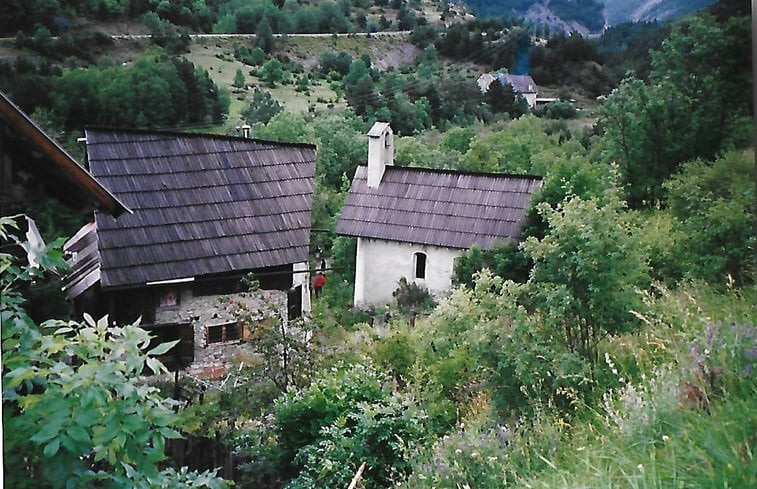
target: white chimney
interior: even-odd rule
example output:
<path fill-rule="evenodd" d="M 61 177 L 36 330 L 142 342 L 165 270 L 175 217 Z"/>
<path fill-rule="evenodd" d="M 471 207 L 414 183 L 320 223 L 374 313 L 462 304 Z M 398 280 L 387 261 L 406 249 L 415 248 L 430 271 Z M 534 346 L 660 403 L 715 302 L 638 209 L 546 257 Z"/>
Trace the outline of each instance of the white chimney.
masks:
<path fill-rule="evenodd" d="M 393 166 L 393 132 L 389 124 L 385 122 L 376 122 L 372 127 L 368 133 L 369 140 L 368 155 L 368 167 L 367 184 L 369 188 L 378 188 L 384 174 L 386 166 Z"/>
<path fill-rule="evenodd" d="M 251 126 L 247 124 L 243 124 L 245 125 L 241 126 L 242 133 L 242 137 L 245 138 L 250 138 Z"/>

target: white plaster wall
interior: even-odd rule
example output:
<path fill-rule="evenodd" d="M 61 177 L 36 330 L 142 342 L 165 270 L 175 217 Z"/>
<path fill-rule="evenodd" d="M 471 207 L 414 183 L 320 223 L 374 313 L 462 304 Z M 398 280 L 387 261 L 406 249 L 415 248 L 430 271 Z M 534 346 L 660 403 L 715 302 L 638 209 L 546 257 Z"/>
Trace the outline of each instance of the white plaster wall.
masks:
<path fill-rule="evenodd" d="M 302 310 L 303 314 L 310 313 L 312 309 L 311 307 L 310 288 L 310 275 L 307 261 L 293 264 L 293 287 L 297 287 L 298 285 L 302 285 Z"/>
<path fill-rule="evenodd" d="M 393 301 L 392 292 L 397 289 L 400 278 L 404 277 L 410 282 L 415 282 L 428 288 L 433 295 L 441 295 L 451 288 L 454 260 L 464 251 L 457 249 L 363 238 L 358 238 L 357 248 L 354 304 L 357 306 L 382 305 Z M 418 252 L 426 253 L 426 279 L 414 279 L 415 271 L 414 254 Z"/>
<path fill-rule="evenodd" d="M 536 104 L 537 94 L 535 93 L 525 93 L 527 94 L 522 94 L 522 95 L 526 101 L 529 108 L 534 108 Z"/>

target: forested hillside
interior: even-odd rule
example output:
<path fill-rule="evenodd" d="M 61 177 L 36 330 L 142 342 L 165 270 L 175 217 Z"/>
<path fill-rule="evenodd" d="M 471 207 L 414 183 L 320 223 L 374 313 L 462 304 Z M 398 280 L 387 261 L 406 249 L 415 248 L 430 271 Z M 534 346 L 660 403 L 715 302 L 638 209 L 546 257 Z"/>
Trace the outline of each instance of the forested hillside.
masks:
<path fill-rule="evenodd" d="M 9 0 L 0 4 L 0 36 L 13 36 L 19 31 L 29 34 L 41 27 L 59 35 L 76 28 L 84 20 L 107 22 L 129 19 L 142 19 L 154 29 L 181 28 L 186 32 L 203 33 L 256 33 L 261 29 L 270 29 L 276 33 L 296 33 L 371 32 L 382 30 L 407 30 L 413 28 L 416 20 L 429 5 L 440 6 L 440 11 L 446 9 L 444 0 L 347 0 L 327 1 L 305 0 L 257 0 L 253 1 L 233 0 L 185 0 L 173 1 L 141 0 L 89 1 L 51 0 Z M 447 15 L 455 10 L 446 6 Z"/>
<path fill-rule="evenodd" d="M 250 123 L 255 138 L 317 145 L 311 247 L 328 260 L 327 282 L 307 321 L 265 323 L 226 297 L 256 355 L 234 357 L 234 366 L 218 381 L 201 381 L 179 373 L 177 385 L 141 376 L 149 370 L 163 371 L 155 358 L 171 345 L 154 346 L 139 325 L 110 325 L 107 319 L 52 316 L 27 300 L 65 270 L 57 238 L 77 231 L 59 226 L 73 217 L 54 207 L 45 208 L 39 229 L 51 245 L 45 249 L 29 245 L 17 231 L 19 217 L 0 218 L 5 487 L 226 488 L 217 471 L 187 466 L 163 453 L 168 440 L 179 437 L 216 443 L 227 453 L 235 488 L 278 489 L 347 488 L 358 473 L 365 489 L 618 488 L 757 487 L 757 235 L 750 9 L 744 0 L 721 0 L 709 9 L 670 22 L 619 25 L 597 40 L 560 32 L 535 41 L 527 23 L 514 18 L 470 19 L 440 3 L 417 11 L 412 1 L 372 2 L 369 6 L 416 19 L 410 34 L 281 39 L 272 35 L 279 21 L 298 12 L 334 8 L 355 27 L 355 10 L 345 13 L 347 3 L 215 1 L 189 2 L 179 13 L 211 12 L 191 29 L 237 28 L 248 19 L 254 38 L 192 39 L 177 31 L 134 42 L 81 34 L 52 38 L 57 17 L 1 47 L 0 88 L 71 149 L 86 124 L 194 130 L 231 134 L 235 126 Z M 398 281 L 392 303 L 368 309 L 353 308 L 356 240 L 334 234 L 353 174 L 367 160 L 367 132 L 375 121 L 389 121 L 395 130 L 394 165 L 542 177 L 542 188 L 528 207 L 520 241 L 467 250 L 456 260 L 452 290 L 444 296 L 431 296 L 421 283 Z M 483 95 L 475 81 L 482 72 L 527 70 L 554 100 L 531 109 L 511 88 L 496 84 Z M 127 7 L 173 30 L 174 2 L 108 2 L 88 14 L 119 17 Z M 92 8 L 84 2 L 59 2 L 55 15 Z M 191 405 L 173 400 L 179 391 L 202 392 Z M 41 3 L 10 2 L 17 12 Z M 432 15 L 456 20 L 453 26 L 431 21 Z M 254 291 L 254 276 L 242 283 Z"/>

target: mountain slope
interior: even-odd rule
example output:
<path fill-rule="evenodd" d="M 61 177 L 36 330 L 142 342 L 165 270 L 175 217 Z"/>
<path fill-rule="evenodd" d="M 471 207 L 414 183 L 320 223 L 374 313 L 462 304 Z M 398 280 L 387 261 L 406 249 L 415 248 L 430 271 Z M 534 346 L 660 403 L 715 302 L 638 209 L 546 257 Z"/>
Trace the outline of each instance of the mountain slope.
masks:
<path fill-rule="evenodd" d="M 601 30 L 604 24 L 602 0 L 511 0 L 507 1 L 497 0 L 463 0 L 474 12 L 479 17 L 495 16 L 514 17 L 524 18 L 535 25 L 548 25 L 551 30 L 576 30 L 580 32 L 597 32 Z"/>
<path fill-rule="evenodd" d="M 715 0 L 604 0 L 605 6 L 605 16 L 608 25 L 616 25 L 625 22 L 637 22 L 642 21 L 665 20 L 683 15 L 703 8 L 715 3 Z"/>
<path fill-rule="evenodd" d="M 517 17 L 525 19 L 536 26 L 548 26 L 551 31 L 577 31 L 583 34 L 600 32 L 605 25 L 616 25 L 626 22 L 665 20 L 683 15 L 703 8 L 715 3 L 715 0 L 504 0 L 462 0 L 480 17 L 494 16 Z"/>

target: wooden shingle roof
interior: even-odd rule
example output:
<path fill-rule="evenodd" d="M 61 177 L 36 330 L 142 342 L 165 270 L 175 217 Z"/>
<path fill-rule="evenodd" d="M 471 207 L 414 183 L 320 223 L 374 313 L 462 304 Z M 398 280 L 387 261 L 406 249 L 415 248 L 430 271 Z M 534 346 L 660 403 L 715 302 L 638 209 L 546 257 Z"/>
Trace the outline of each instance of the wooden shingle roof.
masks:
<path fill-rule="evenodd" d="M 134 286 L 154 282 L 248 270 L 306 261 L 308 254 L 316 151 L 314 145 L 282 143 L 221 136 L 108 129 L 86 130 L 88 156 L 92 174 L 135 212 L 116 220 L 102 213 L 96 214 L 101 270 L 101 286 L 106 287 Z"/>
<path fill-rule="evenodd" d="M 387 167 L 379 187 L 374 189 L 368 188 L 366 180 L 367 167 L 362 166 L 357 169 L 337 227 L 338 234 L 353 236 L 465 249 L 475 245 L 488 249 L 496 243 L 520 237 L 521 222 L 531 197 L 542 185 L 539 177 L 470 173 L 414 168 Z"/>

